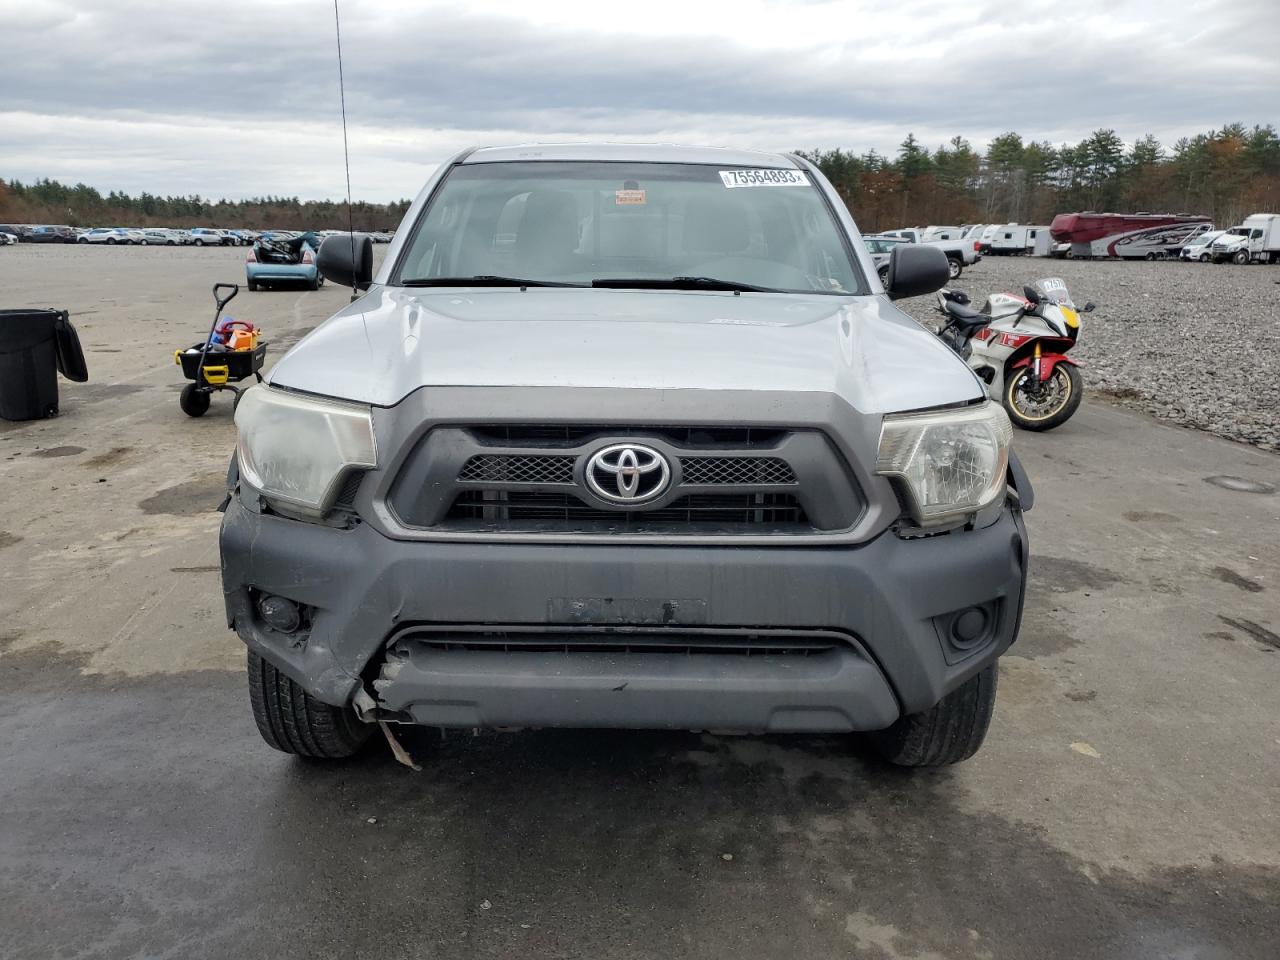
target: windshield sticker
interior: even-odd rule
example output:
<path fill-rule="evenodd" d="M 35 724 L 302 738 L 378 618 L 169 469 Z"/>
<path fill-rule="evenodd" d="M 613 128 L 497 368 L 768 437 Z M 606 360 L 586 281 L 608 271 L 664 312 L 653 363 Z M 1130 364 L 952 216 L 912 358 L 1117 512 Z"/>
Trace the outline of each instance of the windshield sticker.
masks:
<path fill-rule="evenodd" d="M 736 169 L 734 170 L 720 170 L 719 174 L 726 188 L 744 187 L 793 186 L 808 186 L 809 182 L 805 173 L 797 170 L 783 169 Z"/>
<path fill-rule="evenodd" d="M 615 201 L 616 205 L 644 205 L 646 202 L 646 194 L 644 189 L 620 189 L 615 192 Z"/>

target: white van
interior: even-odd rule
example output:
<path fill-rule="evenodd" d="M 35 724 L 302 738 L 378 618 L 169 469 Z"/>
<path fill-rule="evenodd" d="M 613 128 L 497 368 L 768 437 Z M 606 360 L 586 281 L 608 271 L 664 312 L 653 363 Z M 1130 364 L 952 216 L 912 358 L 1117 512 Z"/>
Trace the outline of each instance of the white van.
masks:
<path fill-rule="evenodd" d="M 1187 261 L 1209 262 L 1212 258 L 1211 250 L 1213 242 L 1226 233 L 1226 231 L 1217 230 L 1205 232 L 1194 237 L 1183 246 L 1179 253 L 1179 259 Z"/>

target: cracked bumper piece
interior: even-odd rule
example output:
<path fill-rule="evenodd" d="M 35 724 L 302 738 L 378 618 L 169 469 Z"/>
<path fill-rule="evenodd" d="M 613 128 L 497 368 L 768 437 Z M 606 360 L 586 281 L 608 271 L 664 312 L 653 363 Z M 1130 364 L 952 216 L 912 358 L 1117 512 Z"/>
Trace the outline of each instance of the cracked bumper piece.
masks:
<path fill-rule="evenodd" d="M 888 726 L 901 714 L 927 709 L 1006 650 L 1018 632 L 1026 570 L 1026 536 L 1020 513 L 1008 507 L 984 528 L 910 540 L 887 533 L 861 546 L 787 548 L 576 545 L 397 541 L 363 525 L 345 530 L 249 512 L 233 497 L 222 522 L 221 543 L 227 617 L 245 642 L 320 700 L 339 706 L 370 694 L 383 719 L 443 726 L 534 726 L 815 731 L 871 730 Z M 287 635 L 269 629 L 254 605 L 265 594 L 289 598 L 306 612 L 301 630 Z"/>

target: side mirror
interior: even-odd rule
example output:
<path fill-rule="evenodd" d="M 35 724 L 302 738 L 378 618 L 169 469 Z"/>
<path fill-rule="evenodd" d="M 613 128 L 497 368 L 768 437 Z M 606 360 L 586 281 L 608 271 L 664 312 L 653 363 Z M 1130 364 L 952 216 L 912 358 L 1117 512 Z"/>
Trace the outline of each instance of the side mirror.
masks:
<path fill-rule="evenodd" d="M 1028 285 L 1025 285 L 1023 289 L 1025 299 L 1033 304 L 1037 304 L 1042 300 L 1039 294 L 1035 289 Z"/>
<path fill-rule="evenodd" d="M 359 290 L 366 290 L 371 284 L 373 272 L 373 245 L 370 237 L 364 234 L 327 236 L 322 242 L 317 257 L 317 268 L 326 280 Z"/>
<path fill-rule="evenodd" d="M 1096 308 L 1096 304 L 1091 301 L 1088 301 L 1081 310 L 1080 312 L 1085 313 L 1089 313 L 1093 312 Z"/>
<path fill-rule="evenodd" d="M 897 244 L 891 252 L 887 274 L 884 286 L 891 300 L 896 300 L 933 293 L 946 286 L 950 279 L 949 265 L 945 253 L 937 247 L 914 244 Z"/>

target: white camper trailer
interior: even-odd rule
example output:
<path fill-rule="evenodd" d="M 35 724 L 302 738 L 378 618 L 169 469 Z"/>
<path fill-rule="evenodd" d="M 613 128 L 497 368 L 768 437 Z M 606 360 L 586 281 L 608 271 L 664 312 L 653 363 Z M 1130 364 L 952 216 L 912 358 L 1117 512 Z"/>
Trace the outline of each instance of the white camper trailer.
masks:
<path fill-rule="evenodd" d="M 1032 228 L 1024 225 L 1012 224 L 1001 225 L 995 232 L 991 246 L 991 254 L 996 255 L 1026 255 L 1028 248 L 1028 233 Z"/>

